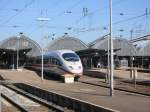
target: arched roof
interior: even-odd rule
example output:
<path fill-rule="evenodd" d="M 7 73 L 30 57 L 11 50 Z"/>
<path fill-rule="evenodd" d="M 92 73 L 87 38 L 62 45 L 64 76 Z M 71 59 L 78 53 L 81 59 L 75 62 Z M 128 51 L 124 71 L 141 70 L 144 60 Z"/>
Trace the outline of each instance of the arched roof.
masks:
<path fill-rule="evenodd" d="M 117 51 L 116 50 L 116 54 L 119 56 L 130 56 L 131 54 L 135 56 L 137 54 L 137 50 L 136 49 L 130 42 L 125 39 L 119 38 L 114 38 L 113 41 L 114 49 L 121 49 Z M 100 49 L 107 50 L 108 40 L 108 36 L 105 36 L 105 38 L 99 39 L 97 39 L 98 41 L 89 47 L 96 49 Z"/>
<path fill-rule="evenodd" d="M 29 56 L 37 56 L 41 54 L 41 49 L 39 44 L 27 37 L 22 34 L 22 35 L 19 36 L 21 37 L 13 36 L 11 37 L 2 41 L 0 45 L 0 48 L 9 49 L 15 50 L 20 49 L 30 49 L 31 47 L 31 51 L 30 51 L 26 54 Z"/>
<path fill-rule="evenodd" d="M 57 39 L 52 41 L 48 46 L 49 47 L 47 47 L 49 51 L 56 50 L 68 49 L 69 50 L 77 51 L 81 50 L 86 49 L 88 48 L 86 44 L 80 40 L 76 38 L 68 36 L 69 35 L 64 35 L 66 36 L 63 36 Z"/>
<path fill-rule="evenodd" d="M 138 52 L 138 56 L 150 56 L 150 40 L 148 41 L 144 44 L 140 47 L 142 48 L 139 48 Z"/>

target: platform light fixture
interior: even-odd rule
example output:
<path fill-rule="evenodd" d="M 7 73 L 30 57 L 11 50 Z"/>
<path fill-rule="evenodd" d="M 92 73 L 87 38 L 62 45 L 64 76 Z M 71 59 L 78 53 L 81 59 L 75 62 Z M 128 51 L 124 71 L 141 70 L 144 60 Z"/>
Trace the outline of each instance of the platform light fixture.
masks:
<path fill-rule="evenodd" d="M 43 46 L 42 44 L 41 46 L 41 50 L 40 48 L 42 57 L 41 60 L 41 80 L 43 80 Z M 35 20 L 42 22 L 50 21 L 49 20 L 49 18 L 38 18 Z M 43 44 L 43 42 L 41 43 Z"/>
<path fill-rule="evenodd" d="M 18 71 L 19 61 L 19 41 L 21 36 L 19 32 L 19 35 L 17 37 L 17 69 Z"/>

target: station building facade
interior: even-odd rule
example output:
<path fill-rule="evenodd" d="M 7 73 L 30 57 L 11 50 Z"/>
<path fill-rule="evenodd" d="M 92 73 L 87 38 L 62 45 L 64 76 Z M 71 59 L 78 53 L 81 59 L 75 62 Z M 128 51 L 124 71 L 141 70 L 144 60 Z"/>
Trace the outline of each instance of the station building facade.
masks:
<path fill-rule="evenodd" d="M 150 70 L 150 40 L 146 40 L 148 41 L 140 41 L 140 44 L 143 44 L 139 46 L 136 44 L 135 43 L 138 52 L 135 58 L 137 59 L 136 63 L 137 67 L 145 68 L 149 68 Z"/>
<path fill-rule="evenodd" d="M 28 60 L 28 58 L 37 56 L 41 55 L 41 49 L 39 44 L 32 40 L 28 37 L 22 34 L 19 34 L 19 36 L 13 36 L 7 39 L 3 40 L 0 44 L 0 65 L 1 67 L 10 68 L 16 68 L 17 62 L 18 59 L 18 66 L 23 66 L 25 65 L 27 60 Z"/>
<path fill-rule="evenodd" d="M 131 57 L 133 57 L 137 55 L 137 51 L 134 45 L 125 39 L 121 38 L 113 38 L 113 42 L 114 54 L 114 62 L 116 67 L 126 67 L 130 66 Z M 110 35 L 107 35 L 103 36 L 103 37 L 96 40 L 90 43 L 89 42 L 89 47 L 91 48 L 98 49 L 102 49 L 106 51 L 107 51 L 108 47 L 108 38 L 109 40 L 108 36 Z M 107 61 L 107 57 L 105 55 L 105 59 L 104 57 L 103 60 L 102 64 L 106 66 L 107 64 L 106 65 Z"/>

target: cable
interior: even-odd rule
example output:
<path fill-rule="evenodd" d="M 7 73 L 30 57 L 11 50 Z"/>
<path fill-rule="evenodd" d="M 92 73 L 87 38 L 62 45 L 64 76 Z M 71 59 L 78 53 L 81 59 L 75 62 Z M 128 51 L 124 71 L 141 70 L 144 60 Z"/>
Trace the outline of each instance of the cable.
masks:
<path fill-rule="evenodd" d="M 35 1 L 36 0 L 32 0 L 32 1 L 26 4 L 25 5 L 22 9 L 12 16 L 2 23 L 0 26 L 4 26 L 3 25 L 8 23 L 10 21 L 15 17 L 21 13 Z"/>
<path fill-rule="evenodd" d="M 113 23 L 114 25 L 125 22 L 135 19 L 145 16 L 147 14 L 143 14 L 136 16 L 122 20 L 118 21 Z"/>
<path fill-rule="evenodd" d="M 146 14 L 145 12 L 144 14 L 143 14 L 136 16 L 125 19 L 118 21 L 113 23 L 113 25 L 116 25 L 124 22 L 128 22 L 128 21 L 140 18 L 144 16 L 146 16 Z M 81 33 L 83 33 L 89 31 L 95 31 L 99 29 L 103 29 L 101 28 L 97 28 L 93 30 L 91 30 L 87 29 L 87 31 L 85 30 L 86 31 L 81 31 Z M 108 27 L 110 25 L 105 25 L 105 27 Z M 147 15 L 148 15 L 149 14 L 150 14 L 149 12 Z"/>
<path fill-rule="evenodd" d="M 67 10 L 71 10 L 77 6 L 82 2 L 85 0 L 79 0 L 79 1 L 74 4 L 74 5 L 67 9 Z M 61 12 L 56 16 L 51 19 L 51 21 L 54 20 L 54 19 L 59 17 L 65 13 L 63 12 L 65 11 Z"/>
<path fill-rule="evenodd" d="M 100 10 L 101 9 L 96 9 L 96 10 L 92 12 L 87 14 L 87 16 L 89 16 L 95 14 L 99 11 L 102 11 L 104 9 L 109 8 L 109 6 L 105 6 Z M 123 0 L 119 0 L 115 2 L 114 1 L 113 6 L 114 6 L 118 5 L 123 2 L 125 2 Z M 77 24 L 83 19 L 84 19 L 85 16 L 81 16 L 78 20 L 74 21 L 76 22 L 72 24 L 74 25 L 75 24 Z"/>
<path fill-rule="evenodd" d="M 87 29 L 85 28 L 83 29 L 83 28 L 79 28 L 71 27 L 73 29 L 75 30 L 73 31 L 82 32 L 80 33 L 84 32 L 88 32 L 86 31 L 90 32 L 91 31 L 104 30 L 104 27 L 100 28 L 102 27 L 94 28 Z M 132 17 L 122 20 L 118 21 L 113 23 L 113 25 L 115 25 L 125 22 L 136 19 L 140 18 L 146 15 L 145 13 L 137 16 Z M 83 30 L 81 31 L 77 31 L 80 29 L 81 29 Z M 65 27 L 62 29 L 66 28 L 68 27 Z M 148 14 L 150 14 L 149 12 Z M 82 19 L 81 17 L 80 19 Z M 107 24 L 106 26 L 108 26 Z M 78 21 L 77 20 L 77 22 L 78 22 Z M 53 26 L 53 28 L 54 28 L 54 27 Z M 55 26 L 55 28 L 56 28 L 56 27 Z"/>
<path fill-rule="evenodd" d="M 77 6 L 82 2 L 85 0 L 80 0 L 77 2 L 69 8 L 67 9 L 70 10 L 71 10 Z M 54 19 L 57 18 L 64 14 L 64 10 L 63 12 L 61 12 L 56 16 L 52 18 L 51 19 L 50 21 L 56 20 Z M 35 31 L 36 31 L 36 29 L 38 29 L 37 27 L 35 30 L 33 29 L 33 32 L 29 33 L 30 35 Z"/>
<path fill-rule="evenodd" d="M 89 15 L 94 14 L 95 14 L 99 11 L 103 11 L 103 9 L 109 8 L 109 6 L 106 6 L 104 7 L 100 10 L 101 9 L 96 9 L 96 10 L 90 13 L 89 14 Z M 123 1 L 124 0 L 119 0 L 115 2 L 114 1 L 113 6 L 114 6 L 118 5 L 123 2 L 125 2 L 125 0 Z"/>

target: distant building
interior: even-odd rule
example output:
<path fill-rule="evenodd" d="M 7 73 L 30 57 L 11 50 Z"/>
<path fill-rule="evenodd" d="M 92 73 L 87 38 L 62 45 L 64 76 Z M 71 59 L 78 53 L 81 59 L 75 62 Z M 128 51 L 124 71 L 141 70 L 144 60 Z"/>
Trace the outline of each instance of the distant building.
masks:
<path fill-rule="evenodd" d="M 0 45 L 0 65 L 3 66 L 3 65 L 7 67 L 7 68 L 16 67 L 17 59 L 17 51 L 19 51 L 19 66 L 24 66 L 22 65 L 26 63 L 27 58 L 32 57 L 38 56 L 41 55 L 41 49 L 39 44 L 27 37 L 22 34 L 19 37 L 15 36 L 9 38 L 2 41 Z"/>
<path fill-rule="evenodd" d="M 124 64 L 121 63 L 124 62 L 126 60 L 127 60 L 126 64 L 127 67 L 130 66 L 130 60 L 131 56 L 135 56 L 137 55 L 137 51 L 134 45 L 133 45 L 128 41 L 126 39 L 118 38 L 113 38 L 114 52 L 115 50 L 114 55 L 114 60 L 115 66 L 119 67 L 124 66 L 126 65 Z M 98 40 L 92 41 L 94 42 L 89 43 L 89 48 L 98 49 L 104 50 L 107 51 L 108 47 L 108 36 L 110 35 L 106 35 L 102 37 L 97 39 Z M 106 55 L 104 60 L 103 58 L 104 62 L 102 62 L 106 64 L 105 65 L 107 65 L 106 62 L 107 64 L 107 58 Z"/>
<path fill-rule="evenodd" d="M 150 40 L 145 40 L 147 41 L 142 40 L 133 44 L 136 46 L 138 52 L 136 56 L 136 60 L 134 61 L 136 61 L 136 65 L 137 67 L 146 68 L 150 68 Z"/>

